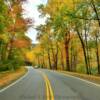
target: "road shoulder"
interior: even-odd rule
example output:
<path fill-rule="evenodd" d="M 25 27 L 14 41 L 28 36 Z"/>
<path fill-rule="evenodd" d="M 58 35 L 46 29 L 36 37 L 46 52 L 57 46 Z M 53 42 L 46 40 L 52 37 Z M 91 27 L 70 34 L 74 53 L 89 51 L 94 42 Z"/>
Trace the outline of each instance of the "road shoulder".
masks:
<path fill-rule="evenodd" d="M 65 75 L 69 75 L 73 77 L 75 77 L 81 80 L 89 82 L 98 86 L 100 86 L 100 77 L 99 76 L 89 75 L 77 73 L 73 72 L 59 71 L 57 71 Z"/>
<path fill-rule="evenodd" d="M 2 73 L 0 75 L 0 90 L 8 86 L 14 82 L 18 79 L 25 75 L 27 71 L 28 70 L 24 67 L 21 67 L 21 68 L 17 70 L 12 72 L 8 72 Z"/>

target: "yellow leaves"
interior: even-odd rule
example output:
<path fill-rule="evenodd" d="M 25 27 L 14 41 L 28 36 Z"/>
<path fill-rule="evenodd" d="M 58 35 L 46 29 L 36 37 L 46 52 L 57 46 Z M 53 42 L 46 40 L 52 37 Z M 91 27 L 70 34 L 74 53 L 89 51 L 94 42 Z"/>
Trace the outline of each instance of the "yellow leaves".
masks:
<path fill-rule="evenodd" d="M 0 34 L 0 40 L 5 40 L 3 41 L 8 42 L 8 40 L 9 40 L 7 35 L 5 34 Z"/>
<path fill-rule="evenodd" d="M 33 53 L 37 53 L 42 51 L 41 45 L 39 44 L 38 44 L 33 48 L 32 52 L 33 50 Z"/>
<path fill-rule="evenodd" d="M 60 11 L 60 10 L 63 6 L 67 6 L 69 9 L 73 9 L 74 5 L 74 4 L 73 0 L 48 0 L 48 3 L 46 9 L 47 9 L 47 13 L 48 11 L 51 16 L 52 16 L 56 14 L 56 13 Z M 52 9 L 51 10 L 51 8 L 52 8 Z"/>
<path fill-rule="evenodd" d="M 22 12 L 22 10 L 21 5 L 15 4 L 13 7 L 13 13 L 17 13 Z"/>
<path fill-rule="evenodd" d="M 27 60 L 28 61 L 33 62 L 34 60 L 34 63 L 37 59 L 37 54 L 41 53 L 42 48 L 41 47 L 40 45 L 36 45 L 31 51 L 27 51 L 25 55 L 25 57 Z"/>
<path fill-rule="evenodd" d="M 41 53 L 43 50 L 43 49 L 40 44 L 36 44 L 38 45 L 35 45 L 33 49 L 29 51 L 26 52 L 25 57 L 27 61 L 31 62 L 35 62 L 36 63 L 37 62 L 37 58 L 38 56 L 42 56 Z"/>
<path fill-rule="evenodd" d="M 34 57 L 33 52 L 34 51 L 28 51 L 30 52 L 26 52 L 26 57 L 27 61 L 33 62 Z"/>

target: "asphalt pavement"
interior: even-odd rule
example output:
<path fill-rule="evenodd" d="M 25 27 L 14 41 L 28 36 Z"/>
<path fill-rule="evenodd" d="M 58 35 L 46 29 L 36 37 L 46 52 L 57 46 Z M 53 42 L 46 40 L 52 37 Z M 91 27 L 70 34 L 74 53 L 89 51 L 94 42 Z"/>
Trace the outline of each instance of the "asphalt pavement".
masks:
<path fill-rule="evenodd" d="M 0 100 L 100 100 L 100 86 L 87 81 L 83 80 L 80 79 L 66 74 L 66 75 L 62 73 L 48 70 L 44 69 L 33 69 L 32 67 L 28 67 L 28 72 L 22 77 L 15 82 L 1 90 L 0 91 Z"/>

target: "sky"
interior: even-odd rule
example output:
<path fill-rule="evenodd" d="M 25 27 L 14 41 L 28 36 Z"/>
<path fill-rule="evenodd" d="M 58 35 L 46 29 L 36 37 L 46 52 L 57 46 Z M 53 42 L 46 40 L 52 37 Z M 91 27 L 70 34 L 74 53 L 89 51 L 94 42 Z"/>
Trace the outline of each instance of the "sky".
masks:
<path fill-rule="evenodd" d="M 46 19 L 47 18 L 41 18 L 39 17 L 40 13 L 39 14 L 37 7 L 38 9 L 38 5 L 42 4 L 46 4 L 47 2 L 47 0 L 27 0 L 27 2 L 23 4 L 24 14 L 24 18 L 30 18 L 34 20 L 34 27 L 39 26 L 37 25 L 44 24 Z M 26 34 L 32 41 L 32 43 L 36 43 L 39 41 L 36 41 L 36 38 L 37 32 L 34 28 L 30 27 L 32 28 L 29 28 Z"/>

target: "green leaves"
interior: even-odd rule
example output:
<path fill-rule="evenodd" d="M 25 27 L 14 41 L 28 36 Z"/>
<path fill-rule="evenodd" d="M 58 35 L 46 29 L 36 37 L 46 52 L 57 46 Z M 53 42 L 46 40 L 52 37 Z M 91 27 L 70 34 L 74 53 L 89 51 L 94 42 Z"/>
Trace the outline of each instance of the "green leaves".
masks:
<path fill-rule="evenodd" d="M 22 14 L 22 7 L 21 5 L 23 1 L 26 1 L 24 0 L 7 0 L 9 1 L 9 5 L 6 0 L 0 0 L 0 59 L 1 65 L 6 67 L 6 63 L 7 65 L 7 69 L 8 67 L 12 68 L 11 67 L 15 69 L 14 67 L 17 67 L 22 65 L 24 61 L 24 55 L 22 51 L 21 52 L 22 48 L 26 48 L 27 49 L 29 48 L 31 44 L 31 40 L 25 35 L 25 33 L 29 27 L 30 24 L 31 26 L 31 20 L 29 19 L 25 19 L 21 16 Z M 17 41 L 16 44 L 17 46 L 14 45 L 14 42 Z M 17 47 L 18 46 L 20 47 Z"/>
<path fill-rule="evenodd" d="M 7 13 L 5 11 L 7 10 L 7 6 L 4 1 L 5 0 L 0 0 L 0 14 L 2 14 Z"/>
<path fill-rule="evenodd" d="M 0 1 L 0 34 L 4 32 L 5 26 L 5 15 L 7 12 L 7 7 L 5 3 L 3 2 L 5 1 Z"/>

